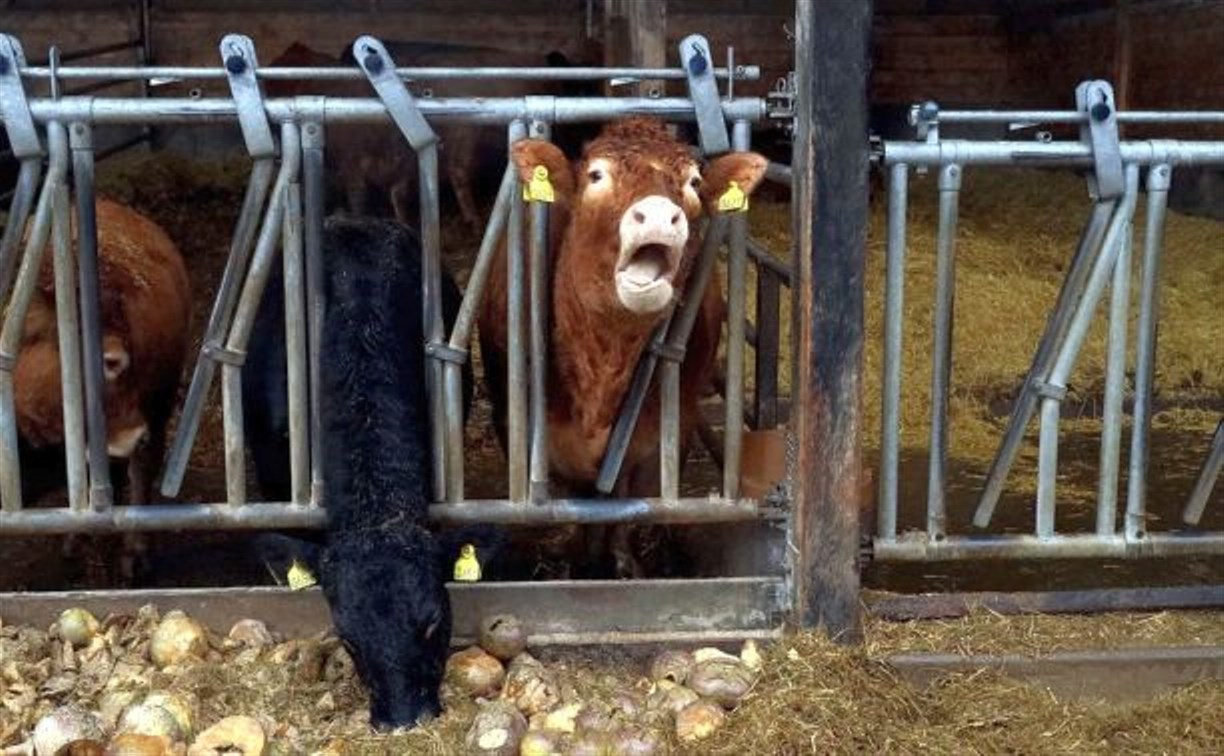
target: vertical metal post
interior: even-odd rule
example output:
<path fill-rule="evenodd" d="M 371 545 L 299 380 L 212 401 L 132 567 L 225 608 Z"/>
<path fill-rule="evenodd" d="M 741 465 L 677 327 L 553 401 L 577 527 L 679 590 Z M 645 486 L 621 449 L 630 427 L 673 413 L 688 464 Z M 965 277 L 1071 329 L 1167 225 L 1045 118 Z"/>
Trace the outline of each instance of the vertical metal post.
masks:
<path fill-rule="evenodd" d="M 899 449 L 899 417 L 903 316 L 904 271 L 906 248 L 906 229 L 908 166 L 902 162 L 892 166 L 889 177 L 889 196 L 887 230 L 882 398 L 878 535 L 881 539 L 895 539 L 897 530 Z"/>
<path fill-rule="evenodd" d="M 1047 379 L 1057 344 L 1063 340 L 1075 304 L 1079 299 L 1089 272 L 1099 253 L 1106 228 L 1118 205 L 1117 200 L 1097 201 L 1082 234 L 1059 292 L 1012 414 L 1002 442 L 992 462 L 973 520 L 975 526 L 981 528 L 988 526 L 1024 437 L 1025 431 L 1037 408 L 1039 400 L 1037 386 Z"/>
<path fill-rule="evenodd" d="M 325 265 L 323 254 L 323 230 L 325 210 L 324 157 L 324 128 L 322 123 L 307 123 L 302 126 L 303 220 L 303 239 L 305 252 L 306 302 L 308 325 L 308 361 L 310 465 L 310 504 L 316 506 L 323 501 L 321 414 L 322 410 L 321 369 L 321 341 L 325 310 L 324 291 Z"/>
<path fill-rule="evenodd" d="M 1115 532 L 1122 425 L 1122 405 L 1126 378 L 1127 323 L 1130 301 L 1130 284 L 1133 223 L 1128 223 L 1123 235 L 1122 246 L 1114 269 L 1112 282 L 1102 422 L 1103 426 L 1100 453 L 1096 531 L 1099 535 L 1111 535 Z"/>
<path fill-rule="evenodd" d="M 282 161 L 272 193 L 266 216 L 260 230 L 253 257 L 237 302 L 224 347 L 213 351 L 214 357 L 222 362 L 222 393 L 227 492 L 227 504 L 236 505 L 246 504 L 245 445 L 241 383 L 241 368 L 259 304 L 273 264 L 284 221 L 286 197 L 289 185 L 296 181 L 301 160 L 300 138 L 297 123 L 287 122 L 281 124 Z"/>
<path fill-rule="evenodd" d="M 928 538 L 941 539 L 946 533 L 946 513 L 945 492 L 948 437 L 948 412 L 953 336 L 955 285 L 955 242 L 958 220 L 958 203 L 963 169 L 957 163 L 941 166 L 939 177 L 939 221 L 937 243 L 936 276 L 931 399 L 932 403 L 928 479 L 927 516 L 926 530 Z"/>
<path fill-rule="evenodd" d="M 1146 182 L 1147 198 L 1136 350 L 1135 391 L 1129 467 L 1125 532 L 1128 538 L 1139 538 L 1145 528 L 1146 490 L 1151 414 L 1151 402 L 1159 316 L 1159 283 L 1163 233 L 1172 168 L 1169 164 L 1157 164 L 1149 169 Z"/>
<path fill-rule="evenodd" d="M 796 284 L 803 292 L 800 381 L 796 388 L 798 428 L 797 496 L 792 521 L 792 539 L 796 546 L 793 580 L 798 624 L 820 628 L 840 643 L 861 641 L 859 585 L 859 513 L 863 498 L 861 448 L 864 265 L 869 214 L 868 200 L 867 81 L 873 4 L 868 0 L 796 0 L 795 50 L 798 96 L 796 104 L 796 138 L 800 160 L 794 166 L 799 212 L 798 250 L 801 268 Z"/>
<path fill-rule="evenodd" d="M 424 256 L 423 263 L 423 286 L 424 330 L 427 343 L 441 343 L 445 336 L 441 305 L 441 244 L 437 141 L 418 148 L 419 201 L 421 236 Z M 429 426 L 433 456 L 432 477 L 434 501 L 445 501 L 448 463 L 445 430 L 445 402 L 443 394 L 443 370 L 441 361 L 435 357 L 427 360 L 426 386 L 429 404 Z"/>
<path fill-rule="evenodd" d="M 1207 501 L 1214 488 L 1221 469 L 1224 464 L 1224 419 L 1217 424 L 1209 452 L 1183 511 L 1182 518 L 1186 524 L 1197 525 L 1205 509 Z M 1142 529 L 1142 520 L 1138 524 Z M 1141 537 L 1141 530 L 1136 537 Z"/>
<path fill-rule="evenodd" d="M 8 512 L 18 511 L 22 508 L 21 476 L 13 375 L 24 332 L 25 319 L 30 302 L 37 288 L 43 258 L 51 230 L 56 195 L 66 178 L 68 151 L 66 144 L 51 151 L 49 164 L 15 280 L 0 332 L 0 510 Z M 48 128 L 49 141 L 55 143 L 57 134 L 64 134 L 61 128 Z M 80 498 L 84 497 L 83 479 Z"/>
<path fill-rule="evenodd" d="M 93 153 L 91 129 L 87 123 L 73 123 L 69 128 L 69 138 L 72 152 L 77 218 L 80 312 L 86 425 L 89 460 L 90 506 L 95 510 L 105 510 L 113 504 L 113 494 L 110 477 L 105 406 L 105 384 L 101 318 L 99 298 L 99 275 Z"/>
<path fill-rule="evenodd" d="M 289 434 L 291 490 L 290 499 L 295 504 L 306 504 L 310 498 L 309 402 L 307 376 L 307 319 L 304 299 L 305 277 L 303 254 L 303 220 L 301 200 L 301 183 L 294 181 L 286 186 L 282 238 L 282 250 Z"/>
<path fill-rule="evenodd" d="M 41 156 L 22 159 L 18 177 L 6 219 L 4 231 L 0 239 L 0 305 L 7 302 L 19 261 L 18 251 L 21 247 L 21 240 L 38 190 L 42 169 L 42 160 Z"/>
<path fill-rule="evenodd" d="M 55 183 L 51 222 L 52 226 L 56 309 L 61 378 L 64 440 L 69 504 L 73 511 L 85 511 L 89 507 L 86 447 L 81 358 L 80 325 L 71 243 L 71 212 L 68 187 L 65 180 Z M 53 163 L 61 153 L 60 159 L 67 163 L 68 139 L 65 127 L 58 122 L 48 123 L 48 143 Z"/>
<path fill-rule="evenodd" d="M 743 213 L 736 213 L 730 219 L 728 255 L 727 373 L 726 382 L 723 481 L 723 496 L 728 499 L 738 498 L 740 477 L 743 431 L 746 276 L 747 216 Z M 751 124 L 738 120 L 733 126 L 732 145 L 735 151 L 748 151 L 751 147 Z"/>
<path fill-rule="evenodd" d="M 530 498 L 536 502 L 543 502 L 548 498 L 549 484 L 549 468 L 547 392 L 550 292 L 549 285 L 549 203 L 537 201 L 531 203 L 530 272 Z M 531 125 L 532 139 L 545 139 L 549 137 L 548 123 L 533 121 Z"/>
<path fill-rule="evenodd" d="M 525 287 L 523 238 L 524 222 L 524 203 L 519 193 L 511 197 L 507 230 L 508 300 L 507 324 L 508 342 L 508 409 L 507 418 L 509 489 L 510 499 L 515 502 L 525 502 L 528 497 L 528 428 L 527 401 L 528 395 L 524 321 Z M 526 136 L 525 123 L 515 120 L 509 126 L 509 141 L 510 145 Z"/>
<path fill-rule="evenodd" d="M 260 220 L 276 168 L 274 157 L 265 157 L 254 162 L 235 229 L 226 264 L 206 329 L 187 395 L 180 413 L 178 429 L 163 472 L 161 491 L 164 496 L 176 496 L 185 474 L 206 399 L 210 391 L 217 364 L 217 355 L 222 348 L 233 318 L 256 236 L 260 230 Z"/>
<path fill-rule="evenodd" d="M 1058 346 L 1049 377 L 1037 387 L 1041 398 L 1041 423 L 1039 437 L 1036 535 L 1041 538 L 1052 537 L 1055 531 L 1055 513 L 1059 415 L 1068 380 L 1099 301 L 1110 275 L 1120 256 L 1134 211 L 1138 180 L 1138 165 L 1128 164 L 1125 168 L 1125 192 L 1107 229 L 1101 253 L 1096 259 L 1084 288 L 1083 295 L 1076 304 L 1064 338 Z"/>

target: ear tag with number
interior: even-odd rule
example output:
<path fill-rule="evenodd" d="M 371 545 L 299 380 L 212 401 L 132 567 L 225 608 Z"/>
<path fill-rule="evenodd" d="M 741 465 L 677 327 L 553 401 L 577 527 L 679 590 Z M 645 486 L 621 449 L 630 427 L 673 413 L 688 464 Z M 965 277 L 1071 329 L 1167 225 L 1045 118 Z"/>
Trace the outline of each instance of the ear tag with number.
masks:
<path fill-rule="evenodd" d="M 475 547 L 471 544 L 464 544 L 461 549 L 460 554 L 454 565 L 454 580 L 460 582 L 478 582 L 481 578 L 481 568 L 476 556 Z"/>
<path fill-rule="evenodd" d="M 317 584 L 317 580 L 308 568 L 299 562 L 294 560 L 288 571 L 287 578 L 288 584 L 291 589 L 295 591 L 302 590 Z"/>
<path fill-rule="evenodd" d="M 717 205 L 718 211 L 723 213 L 744 212 L 748 210 L 748 197 L 740 187 L 736 181 L 731 181 L 726 191 L 719 197 Z"/>
<path fill-rule="evenodd" d="M 544 165 L 533 167 L 531 179 L 523 187 L 523 197 L 526 202 L 538 202 L 553 203 L 555 198 L 554 190 L 549 178 L 549 171 Z"/>

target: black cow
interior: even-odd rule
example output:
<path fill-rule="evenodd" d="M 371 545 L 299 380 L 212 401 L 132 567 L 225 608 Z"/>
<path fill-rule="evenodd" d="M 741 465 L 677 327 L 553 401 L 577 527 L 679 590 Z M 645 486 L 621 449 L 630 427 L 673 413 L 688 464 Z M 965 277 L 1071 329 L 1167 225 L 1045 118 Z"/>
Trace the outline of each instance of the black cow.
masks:
<path fill-rule="evenodd" d="M 487 528 L 445 533 L 432 533 L 428 521 L 430 471 L 421 293 L 421 253 L 418 238 L 404 226 L 389 220 L 332 218 L 326 223 L 324 239 L 326 309 L 322 340 L 322 393 L 323 468 L 328 525 L 322 549 L 301 542 L 279 539 L 316 568 L 339 635 L 351 653 L 371 698 L 371 723 L 378 728 L 411 725 L 440 711 L 438 691 L 451 632 L 451 613 L 445 582 L 463 543 L 473 542 L 485 556 L 496 546 L 494 532 Z M 273 280 L 261 306 L 244 371 L 244 402 L 248 408 L 247 428 L 265 497 L 282 500 L 288 495 L 282 299 L 279 281 Z M 454 282 L 447 278 L 445 288 L 452 316 L 459 296 Z"/>

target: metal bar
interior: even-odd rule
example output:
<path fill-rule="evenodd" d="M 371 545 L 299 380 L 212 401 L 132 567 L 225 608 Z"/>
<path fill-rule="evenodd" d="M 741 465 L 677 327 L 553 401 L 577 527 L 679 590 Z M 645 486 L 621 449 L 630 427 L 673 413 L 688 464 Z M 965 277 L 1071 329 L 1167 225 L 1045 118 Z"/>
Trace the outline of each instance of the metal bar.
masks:
<path fill-rule="evenodd" d="M 549 496 L 548 400 L 547 387 L 550 298 L 549 243 L 550 208 L 548 203 L 538 201 L 531 203 L 531 222 L 529 251 L 530 373 L 530 429 L 529 494 L 532 502 L 541 503 Z M 548 139 L 547 123 L 532 122 L 531 131 L 533 139 Z"/>
<path fill-rule="evenodd" d="M 1126 378 L 1127 325 L 1130 303 L 1130 286 L 1133 221 L 1125 229 L 1112 279 L 1102 423 L 1096 520 L 1096 532 L 1103 535 L 1115 532 L 1122 425 L 1122 407 Z"/>
<path fill-rule="evenodd" d="M 1049 317 L 998 451 L 993 459 L 973 520 L 975 526 L 981 528 L 988 526 L 1024 437 L 1028 425 L 1038 406 L 1037 384 L 1046 379 L 1055 353 L 1055 347 L 1064 337 L 1075 302 L 1079 299 L 1092 264 L 1099 252 L 1108 222 L 1117 208 L 1117 201 L 1096 202 L 1082 234 Z"/>
<path fill-rule="evenodd" d="M 939 176 L 939 212 L 937 246 L 931 397 L 931 422 L 928 479 L 927 512 L 927 534 L 937 540 L 946 534 L 946 510 L 945 493 L 948 438 L 948 408 L 952 357 L 955 287 L 955 242 L 958 220 L 958 207 L 962 169 L 955 164 L 942 167 Z"/>
<path fill-rule="evenodd" d="M 418 101 L 418 109 L 431 122 L 456 122 L 506 125 L 515 120 L 542 117 L 554 124 L 598 122 L 624 116 L 639 115 L 686 122 L 695 119 L 693 102 L 685 98 L 569 98 L 537 97 L 541 110 L 533 111 L 526 98 L 431 98 Z M 30 109 L 36 124 L 56 120 L 89 122 L 94 125 L 157 125 L 175 123 L 231 123 L 239 110 L 232 98 L 98 98 L 71 97 L 58 100 L 40 98 L 30 99 Z M 265 112 L 271 121 L 321 121 L 325 123 L 387 123 L 390 119 L 382 101 L 374 98 L 326 98 L 270 98 L 264 100 Z M 758 97 L 719 101 L 725 118 L 758 122 L 765 118 L 765 102 Z M 1204 154 L 1214 154 L 1209 148 Z"/>
<path fill-rule="evenodd" d="M 15 512 L 21 509 L 22 503 L 18 432 L 15 404 L 13 373 L 24 332 L 26 313 L 36 289 L 51 228 L 55 199 L 60 185 L 65 181 L 68 161 L 68 149 L 64 146 L 51 153 L 48 169 L 17 273 L 11 298 L 8 302 L 0 335 L 0 512 Z M 55 140 L 57 134 L 62 135 L 62 129 L 50 129 L 49 138 Z"/>
<path fill-rule="evenodd" d="M 793 184 L 793 175 L 791 166 L 771 161 L 768 165 L 766 170 L 765 179 L 788 188 Z"/>
<path fill-rule="evenodd" d="M 305 265 L 303 257 L 303 218 L 300 182 L 292 181 L 286 187 L 282 239 L 282 250 L 289 434 L 291 492 L 290 496 L 293 503 L 303 505 L 310 501 L 311 479 L 309 436 L 309 404 L 307 368 L 307 318 L 305 300 Z"/>
<path fill-rule="evenodd" d="M 273 180 L 275 160 L 265 157 L 254 162 L 235 229 L 226 264 L 202 342 L 187 395 L 180 413 L 177 433 L 166 462 L 160 489 L 163 496 L 176 496 L 180 488 L 199 426 L 204 404 L 210 391 L 216 367 L 215 352 L 222 347 L 233 317 L 256 235 L 260 228 L 260 217 Z"/>
<path fill-rule="evenodd" d="M 1003 110 L 939 110 L 938 123 L 991 124 L 1030 123 L 1037 124 L 1081 124 L 1088 121 L 1088 114 L 1075 111 L 1029 110 L 1007 111 Z M 1224 111 L 1131 111 L 1118 111 L 1117 119 L 1120 124 L 1197 124 L 1224 123 Z"/>
<path fill-rule="evenodd" d="M 441 241 L 437 142 L 433 141 L 418 149 L 419 201 L 421 236 L 424 258 L 422 283 L 423 289 L 424 331 L 428 343 L 441 343 L 445 336 L 441 305 Z M 426 385 L 429 404 L 429 427 L 433 454 L 432 485 L 434 501 L 446 500 L 447 469 L 450 462 L 447 453 L 445 419 L 445 398 L 443 394 L 443 366 L 441 360 L 432 355 L 427 361 Z"/>
<path fill-rule="evenodd" d="M 888 165 L 904 163 L 916 166 L 931 166 L 954 162 L 965 165 L 1066 166 L 1090 166 L 1094 163 L 1091 146 L 1081 142 L 1062 142 L 942 140 L 938 143 L 884 142 L 884 162 Z M 1122 141 L 1118 148 L 1124 162 L 1145 165 L 1162 163 L 1183 164 L 1218 164 L 1224 161 L 1224 142 L 1194 142 L 1170 140 Z M 31 106 L 37 118 L 36 100 Z"/>
<path fill-rule="evenodd" d="M 296 182 L 301 163 L 299 127 L 292 123 L 281 124 L 282 160 L 268 208 L 224 345 L 226 356 L 222 368 L 222 391 L 227 490 L 227 504 L 240 505 L 245 503 L 245 450 L 241 384 L 241 365 L 262 295 L 271 271 L 282 230 L 288 186 Z"/>
<path fill-rule="evenodd" d="M 395 76 L 411 81 L 474 80 L 591 81 L 626 79 L 637 81 L 650 79 L 685 80 L 687 76 L 683 68 L 585 67 L 396 67 Z M 176 79 L 187 80 L 226 79 L 225 68 L 181 66 L 71 66 L 59 68 L 56 73 L 60 79 Z M 258 69 L 256 77 L 263 81 L 284 80 L 364 80 L 365 74 L 355 66 L 316 67 L 266 67 Z M 724 80 L 733 78 L 738 81 L 754 81 L 760 79 L 760 66 L 742 66 L 714 68 L 711 73 L 715 78 Z M 18 67 L 21 77 L 38 79 L 51 78 L 51 69 L 43 65 L 26 65 Z M 117 49 L 137 46 L 137 41 Z M 76 59 L 67 53 L 63 60 Z"/>
<path fill-rule="evenodd" d="M 718 251 L 730 223 L 728 215 L 716 214 L 707 224 L 697 264 L 686 284 L 684 301 L 663 324 L 655 338 L 665 345 L 665 352 L 683 354 L 717 262 Z M 677 499 L 679 495 L 680 448 L 679 421 L 681 362 L 671 359 L 663 361 L 660 394 L 661 408 L 660 428 L 661 494 L 665 500 Z M 632 436 L 659 358 L 656 350 L 652 349 L 639 360 L 639 367 L 613 431 L 600 473 L 601 485 L 608 472 L 609 490 L 615 482 Z"/>
<path fill-rule="evenodd" d="M 597 643 L 606 639 L 641 642 L 733 640 L 747 634 L 759 638 L 775 637 L 781 623 L 780 580 L 777 576 L 709 579 L 450 583 L 447 587 L 454 612 L 452 644 L 471 645 L 483 618 L 505 612 L 532 618 L 529 642 L 534 647 L 546 643 Z M 113 614 L 134 614 L 141 605 L 154 604 L 164 611 L 179 608 L 218 633 L 225 633 L 239 619 L 255 616 L 267 618 L 270 630 L 298 638 L 331 629 L 331 617 L 321 589 L 300 590 L 268 586 L 233 588 L 198 588 L 0 593 L 7 623 L 43 627 L 51 625 L 65 608 L 82 607 L 101 617 Z"/>
<path fill-rule="evenodd" d="M 1183 511 L 1182 520 L 1189 525 L 1197 525 L 1205 509 L 1208 500 L 1214 488 L 1221 469 L 1224 464 L 1224 420 L 1220 420 L 1217 426 L 1209 453 L 1197 478 L 1195 485 Z"/>
<path fill-rule="evenodd" d="M 519 185 L 517 171 L 513 165 L 507 165 L 476 259 L 469 277 L 463 299 L 450 335 L 448 346 L 453 351 L 467 353 L 478 308 L 482 302 L 490 271 L 507 223 L 509 207 Z M 464 417 L 462 375 L 462 366 L 456 361 L 447 361 L 444 365 L 448 456 L 450 463 L 447 468 L 447 501 L 452 502 L 462 501 L 464 497 Z"/>
<path fill-rule="evenodd" d="M 563 524 L 606 524 L 636 522 L 663 524 L 684 524 L 749 521 L 779 518 L 783 513 L 763 507 L 756 500 L 744 499 L 705 498 L 650 499 L 646 498 L 602 499 L 552 499 L 545 503 L 532 506 L 523 506 L 513 500 L 468 501 L 456 504 L 441 504 L 432 506 L 429 513 L 435 521 L 448 524 L 483 523 L 495 525 L 543 526 Z"/>
<path fill-rule="evenodd" d="M 789 288 L 792 284 L 792 271 L 788 262 L 778 260 L 771 251 L 758 241 L 750 237 L 747 240 L 747 249 L 749 257 L 760 267 L 768 269 L 772 275 Z"/>
<path fill-rule="evenodd" d="M 97 533 L 204 530 L 257 530 L 287 528 L 322 528 L 325 522 L 326 510 L 316 507 L 302 507 L 280 503 L 251 503 L 238 508 L 224 504 L 152 504 L 136 506 L 116 506 L 104 511 L 74 511 L 64 508 L 37 509 L 11 514 L 0 515 L 0 535 L 25 536 L 77 533 Z"/>
<path fill-rule="evenodd" d="M 1159 316 L 1159 286 L 1163 231 L 1173 167 L 1164 164 L 1151 167 L 1147 176 L 1147 201 L 1136 350 L 1135 381 L 1131 444 L 1128 466 L 1127 515 L 1125 521 L 1126 532 L 1134 538 L 1144 527 L 1152 394 Z"/>
<path fill-rule="evenodd" d="M 887 238 L 884 328 L 883 393 L 882 397 L 878 537 L 885 540 L 895 538 L 897 530 L 899 451 L 899 418 L 903 317 L 904 271 L 906 248 L 906 228 L 908 165 L 895 163 L 890 170 Z"/>
<path fill-rule="evenodd" d="M 69 508 L 78 514 L 89 510 L 87 458 L 81 360 L 80 323 L 72 254 L 71 207 L 67 182 L 61 181 L 55 183 L 51 221 L 53 238 L 56 320 L 59 350 L 63 432 Z M 54 123 L 48 126 L 48 145 L 52 155 L 62 152 L 66 161 L 69 149 L 67 132 L 62 124 Z"/>
<path fill-rule="evenodd" d="M 904 621 L 961 618 L 984 610 L 996 615 L 1009 616 L 1033 614 L 1079 614 L 1121 611 L 1151 611 L 1214 608 L 1224 606 L 1224 584 L 1205 585 L 1025 592 L 996 592 L 892 594 L 865 597 L 866 610 L 875 617 L 890 621 Z"/>
<path fill-rule="evenodd" d="M 1058 534 L 1045 538 L 1030 535 L 950 536 L 941 541 L 927 540 L 924 534 L 907 535 L 893 540 L 876 540 L 873 547 L 873 559 L 881 561 L 950 561 L 990 559 L 1084 559 L 1139 558 L 1224 554 L 1224 533 L 1180 533 L 1150 533 L 1140 541 L 1129 541 L 1122 535 Z"/>
<path fill-rule="evenodd" d="M 756 336 L 754 347 L 755 366 L 754 375 L 754 427 L 758 429 L 774 428 L 778 423 L 778 364 L 780 344 L 779 322 L 780 318 L 780 282 L 769 267 L 757 265 Z"/>
<path fill-rule="evenodd" d="M 306 300 L 308 326 L 308 362 L 310 465 L 310 492 L 309 503 L 316 506 L 323 501 L 324 482 L 322 477 L 323 437 L 321 426 L 322 407 L 321 342 L 325 311 L 324 284 L 326 271 L 323 253 L 323 233 L 325 209 L 324 141 L 325 137 L 322 125 L 314 122 L 304 124 L 301 130 L 302 140 L 302 176 L 304 207 L 303 216 L 303 239 L 305 251 Z"/>
<path fill-rule="evenodd" d="M 736 213 L 730 219 L 728 254 L 728 311 L 726 359 L 727 363 L 724 440 L 723 495 L 728 498 L 737 498 L 739 491 L 744 415 L 744 383 L 747 216 L 743 213 Z M 747 122 L 738 121 L 733 124 L 732 149 L 743 152 L 751 148 L 751 128 Z"/>
<path fill-rule="evenodd" d="M 38 191 L 42 170 L 42 160 L 38 157 L 22 159 L 9 210 L 6 217 L 4 231 L 0 239 L 0 304 L 7 303 L 20 258 L 19 252 L 23 235 Z"/>
<path fill-rule="evenodd" d="M 524 229 L 524 202 L 518 194 L 511 198 L 507 231 L 508 240 L 507 247 L 508 282 L 507 305 L 508 374 L 507 425 L 509 481 L 509 495 L 514 502 L 525 502 L 528 496 L 528 431 L 527 400 L 528 396 L 524 314 L 525 290 L 523 235 Z M 509 136 L 510 144 L 526 137 L 526 126 L 521 120 L 510 125 Z"/>
<path fill-rule="evenodd" d="M 1058 346 L 1052 367 L 1044 383 L 1048 389 L 1042 390 L 1038 462 L 1038 479 L 1036 509 L 1036 532 L 1039 537 L 1050 537 L 1054 534 L 1055 523 L 1058 429 L 1061 398 L 1095 313 L 1096 308 L 1111 273 L 1121 255 L 1133 216 L 1138 188 L 1138 166 L 1129 163 L 1125 169 L 1125 191 L 1106 233 L 1101 252 L 1095 261 L 1064 337 Z"/>
<path fill-rule="evenodd" d="M 106 395 L 99 292 L 100 286 L 97 240 L 97 229 L 91 129 L 87 124 L 75 123 L 68 126 L 72 154 L 76 204 L 80 320 L 86 427 L 87 434 L 90 506 L 96 510 L 108 508 L 114 503 L 110 475 L 105 399 Z"/>

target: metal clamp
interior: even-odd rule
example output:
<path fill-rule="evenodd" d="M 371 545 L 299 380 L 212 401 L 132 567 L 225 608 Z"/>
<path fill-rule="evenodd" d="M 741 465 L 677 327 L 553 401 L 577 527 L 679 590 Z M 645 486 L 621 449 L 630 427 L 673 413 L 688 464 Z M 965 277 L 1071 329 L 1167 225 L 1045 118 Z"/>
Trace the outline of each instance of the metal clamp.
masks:
<path fill-rule="evenodd" d="M 467 362 L 469 355 L 468 350 L 464 349 L 454 348 L 443 342 L 430 342 L 425 345 L 426 354 L 436 359 L 446 362 L 462 365 Z"/>
<path fill-rule="evenodd" d="M 1054 384 L 1038 380 L 1033 381 L 1033 391 L 1039 396 L 1045 398 L 1049 398 L 1061 403 L 1066 397 L 1068 391 L 1067 387 Z"/>
<path fill-rule="evenodd" d="M 677 363 L 682 363 L 686 355 L 686 347 L 683 345 L 675 345 L 664 342 L 662 343 L 652 343 L 649 348 L 649 351 L 661 359 Z"/>
<path fill-rule="evenodd" d="M 684 38 L 679 45 L 680 59 L 687 78 L 689 96 L 693 103 L 702 151 L 708 156 L 724 153 L 730 151 L 730 143 L 713 69 L 708 41 L 703 36 L 694 34 Z"/>
<path fill-rule="evenodd" d="M 909 117 L 910 125 L 914 127 L 917 140 L 932 144 L 939 142 L 939 117 L 940 109 L 936 102 L 928 100 L 920 104 L 915 104 L 911 106 Z"/>
<path fill-rule="evenodd" d="M 13 155 L 20 160 L 43 154 L 21 79 L 20 69 L 25 67 L 26 61 L 21 44 L 15 37 L 0 34 L 0 117 L 3 121 Z"/>
<path fill-rule="evenodd" d="M 1090 145 L 1093 153 L 1094 173 L 1088 178 L 1090 195 L 1099 200 L 1120 197 L 1123 193 L 1125 185 L 1118 124 L 1113 90 L 1109 82 L 1097 80 L 1081 82 L 1076 88 L 1076 101 L 1077 109 L 1088 116 L 1086 125 L 1081 127 L 1081 139 Z"/>
<path fill-rule="evenodd" d="M 215 343 L 208 343 L 203 348 L 203 353 L 212 360 L 236 367 L 241 367 L 245 364 L 246 351 L 230 349 L 221 344 Z"/>
<path fill-rule="evenodd" d="M 420 112 L 414 98 L 401 78 L 397 75 L 395 64 L 382 43 L 374 36 L 362 35 L 355 40 L 352 47 L 353 54 L 397 126 L 404 135 L 415 152 L 437 142 L 438 137 Z"/>
<path fill-rule="evenodd" d="M 221 41 L 220 50 L 226 75 L 237 110 L 238 119 L 248 151 L 253 158 L 272 157 L 276 152 L 275 143 L 264 106 L 262 93 L 256 74 L 257 62 L 254 44 L 250 38 L 237 34 L 227 34 Z"/>

